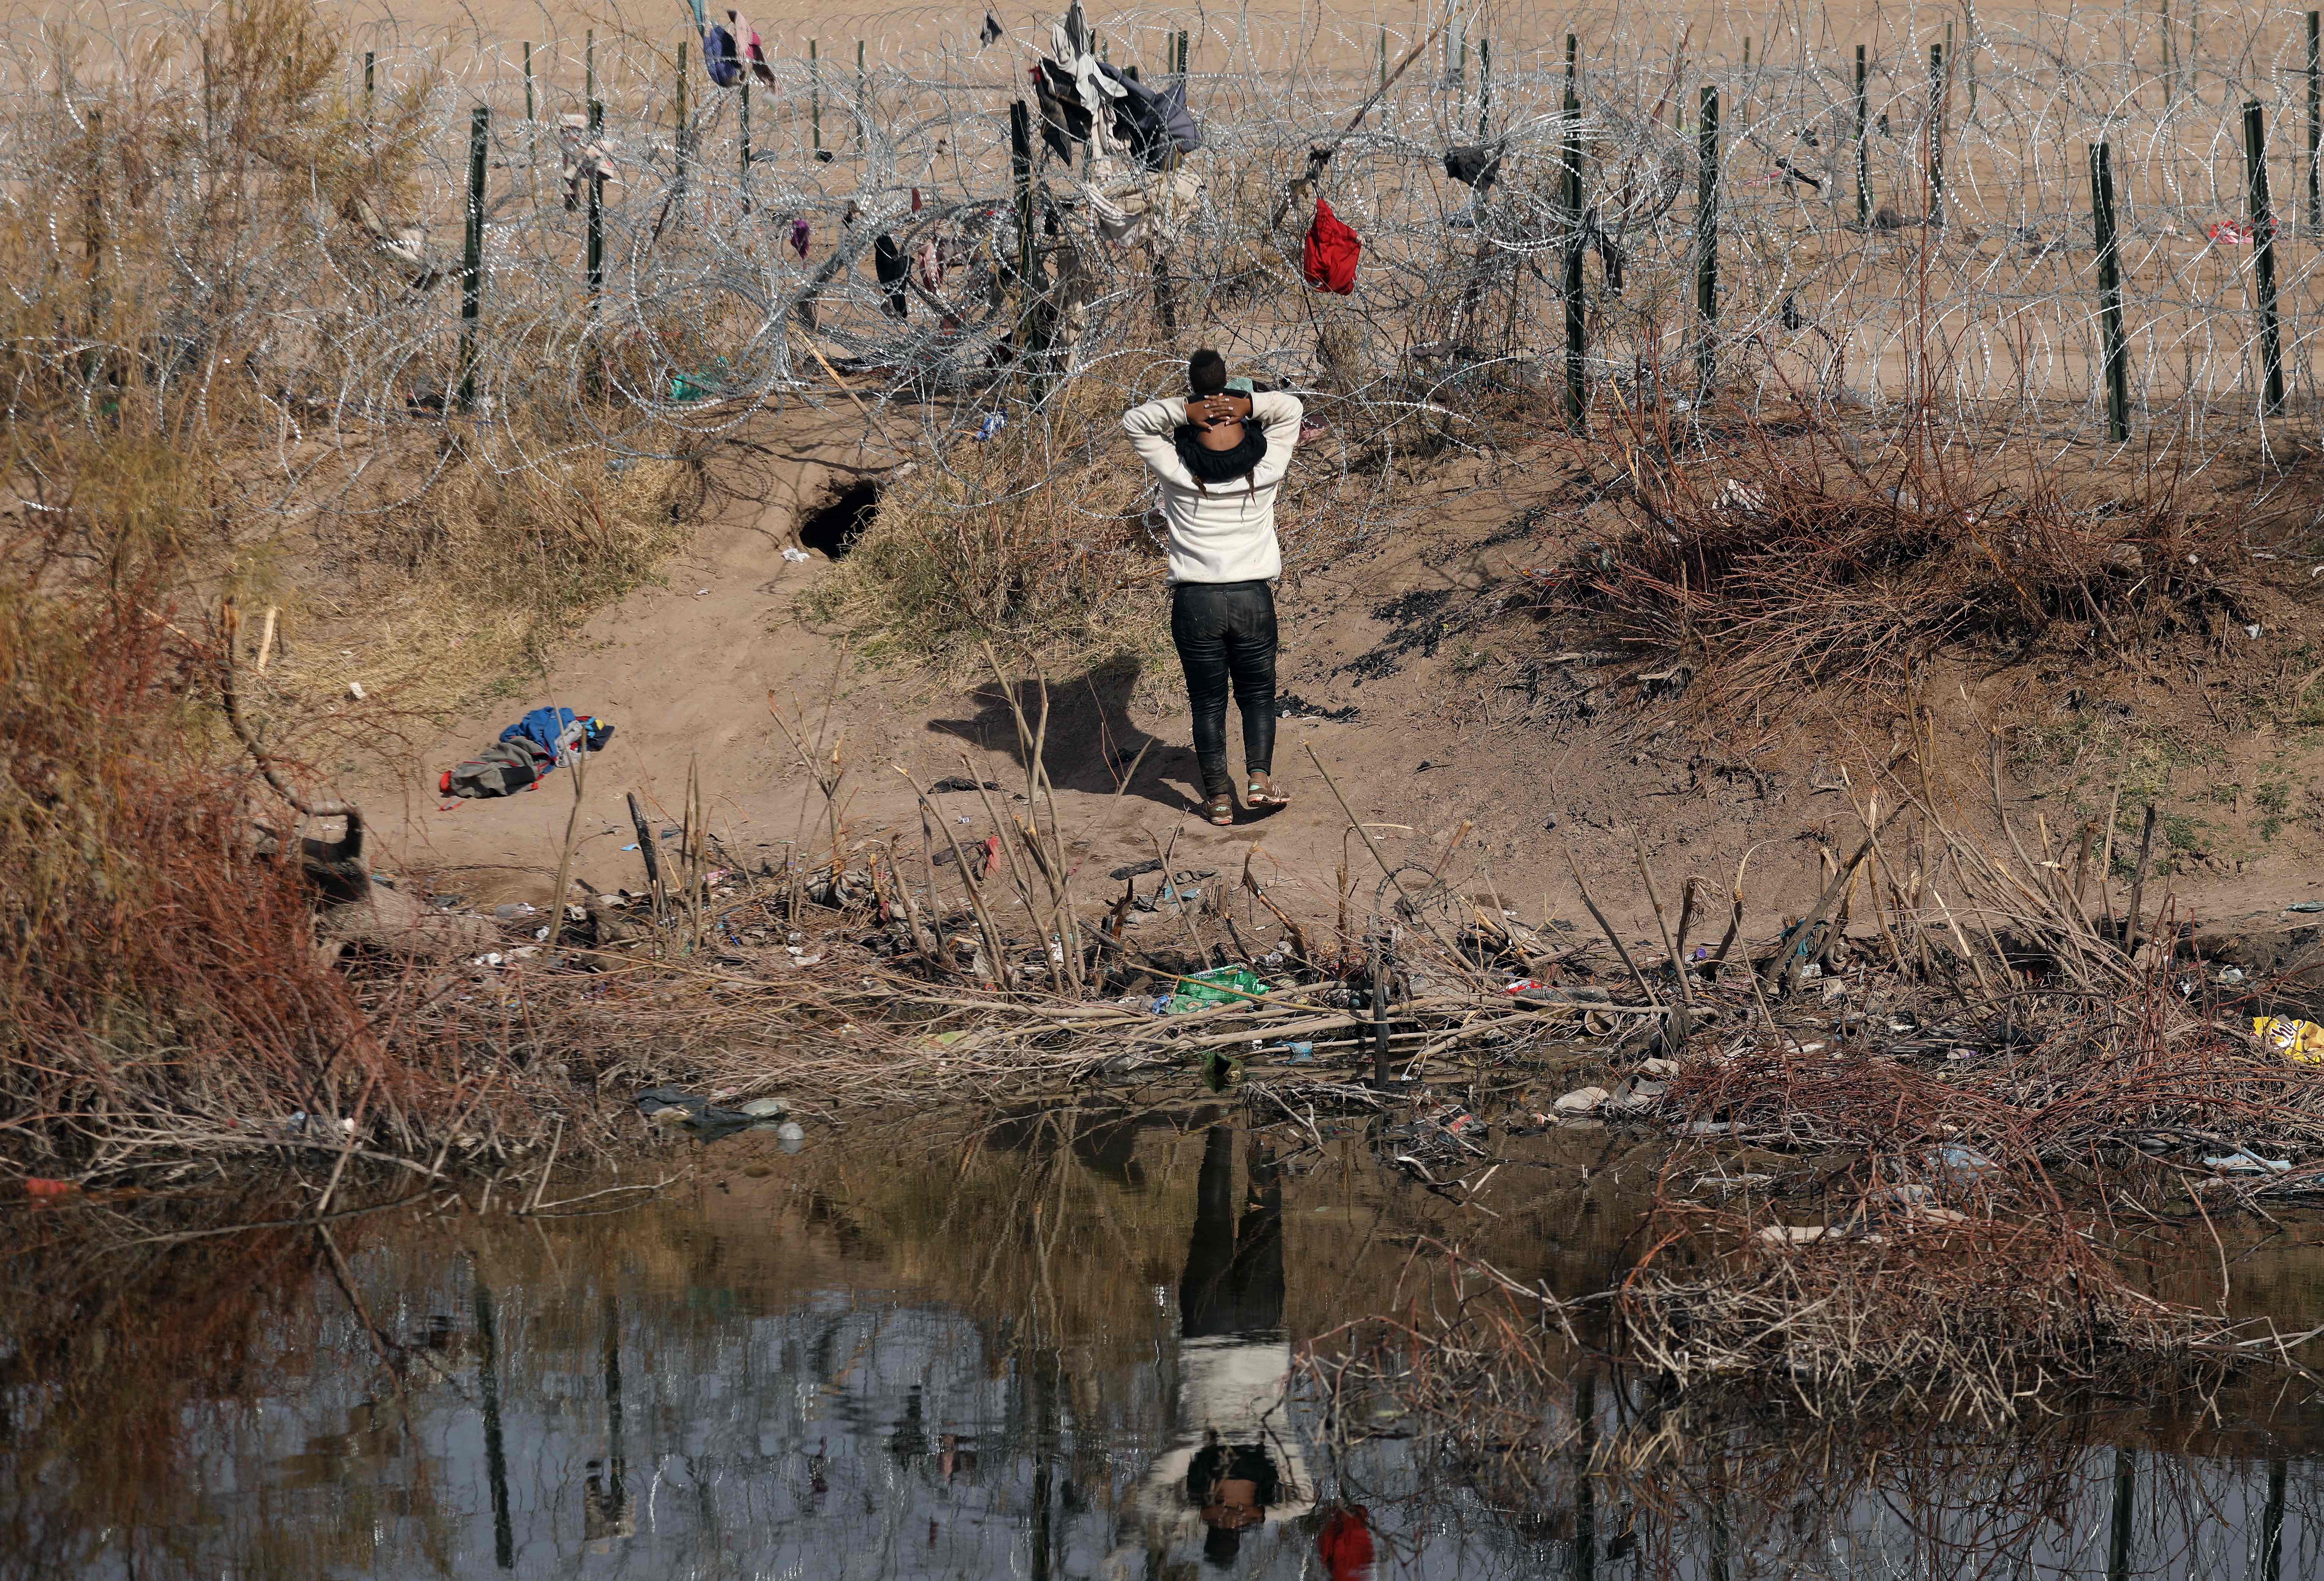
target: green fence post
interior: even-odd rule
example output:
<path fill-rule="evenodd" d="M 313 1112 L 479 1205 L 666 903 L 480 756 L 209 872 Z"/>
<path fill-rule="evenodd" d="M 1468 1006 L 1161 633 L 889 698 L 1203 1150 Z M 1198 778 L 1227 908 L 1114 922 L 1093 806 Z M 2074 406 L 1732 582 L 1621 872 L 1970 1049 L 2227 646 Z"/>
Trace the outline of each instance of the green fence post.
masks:
<path fill-rule="evenodd" d="M 2128 439 L 2128 398 L 2121 281 L 2109 144 L 2102 142 L 2089 148 L 2094 226 L 2100 296 L 2102 342 L 2102 375 L 2105 383 L 2109 441 L 2119 445 Z"/>
<path fill-rule="evenodd" d="M 364 59 L 364 116 L 367 125 L 374 119 L 375 101 L 375 51 L 366 51 Z"/>
<path fill-rule="evenodd" d="M 1182 79 L 1188 74 L 1190 53 L 1190 34 L 1182 29 L 1176 35 L 1176 72 Z"/>
<path fill-rule="evenodd" d="M 856 52 L 857 76 L 854 109 L 855 138 L 859 151 L 864 147 L 868 140 L 867 101 L 867 74 L 864 41 L 858 39 Z"/>
<path fill-rule="evenodd" d="M 2122 1581 L 2129 1576 L 2135 1528 L 2135 1449 L 2116 1447 L 2114 1456 L 2112 1515 L 2107 1573 L 2109 1581 Z"/>
<path fill-rule="evenodd" d="M 1857 217 L 1858 227 L 1868 227 L 1872 212 L 1868 139 L 1868 69 L 1866 46 L 1858 44 L 1855 53 L 1855 118 L 1854 135 L 1857 180 Z"/>
<path fill-rule="evenodd" d="M 537 117 L 535 79 L 533 63 L 533 48 L 530 42 L 524 42 L 522 48 L 522 59 L 525 97 L 525 113 L 527 123 L 532 123 Z"/>
<path fill-rule="evenodd" d="M 1720 104 L 1717 88 L 1707 86 L 1701 89 L 1698 138 L 1699 172 L 1698 204 L 1695 227 L 1697 248 L 1696 283 L 1701 334 L 1697 353 L 1698 402 L 1709 394 L 1713 382 L 1717 340 L 1718 295 L 1718 199 L 1720 168 Z"/>
<path fill-rule="evenodd" d="M 586 32 L 585 51 L 585 104 L 597 98 L 597 88 L 595 64 L 595 43 L 594 29 Z"/>
<path fill-rule="evenodd" d="M 819 70 L 819 47 L 816 41 L 809 40 L 808 51 L 810 70 L 811 121 L 814 151 L 819 155 L 823 149 L 821 124 L 820 77 Z M 747 94 L 747 80 L 744 88 Z"/>
<path fill-rule="evenodd" d="M 2274 230 L 2266 171 L 2264 110 L 2259 99 L 2246 100 L 2244 110 L 2244 130 L 2252 225 L 2257 246 L 2255 271 L 2260 322 L 2260 340 L 2264 375 L 2264 416 L 2280 411 L 2285 394 L 2279 334 Z"/>
<path fill-rule="evenodd" d="M 1379 73 L 1380 88 L 1384 93 L 1388 84 L 1388 30 L 1384 25 L 1379 28 L 1378 54 L 1379 58 Z"/>
<path fill-rule="evenodd" d="M 475 345 L 481 309 L 482 258 L 488 136 L 490 110 L 480 105 L 472 113 L 468 186 L 462 274 L 462 326 L 459 351 L 461 374 L 458 393 L 458 406 L 463 412 L 474 409 Z"/>

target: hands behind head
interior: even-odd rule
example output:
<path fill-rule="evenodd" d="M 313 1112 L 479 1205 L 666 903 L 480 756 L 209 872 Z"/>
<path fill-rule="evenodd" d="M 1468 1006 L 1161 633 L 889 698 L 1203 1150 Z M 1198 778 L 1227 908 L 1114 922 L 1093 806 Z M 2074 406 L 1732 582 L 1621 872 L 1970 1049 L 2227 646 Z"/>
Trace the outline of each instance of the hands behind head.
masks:
<path fill-rule="evenodd" d="M 1209 430 L 1243 421 L 1251 412 L 1251 402 L 1249 396 L 1237 393 L 1222 393 L 1206 398 L 1190 398 L 1186 403 L 1186 421 L 1199 429 Z"/>

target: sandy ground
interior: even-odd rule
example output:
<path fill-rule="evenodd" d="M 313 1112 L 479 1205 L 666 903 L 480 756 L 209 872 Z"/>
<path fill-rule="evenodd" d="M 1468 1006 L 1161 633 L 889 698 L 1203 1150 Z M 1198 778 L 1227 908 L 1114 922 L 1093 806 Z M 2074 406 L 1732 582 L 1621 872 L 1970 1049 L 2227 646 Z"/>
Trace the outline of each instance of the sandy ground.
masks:
<path fill-rule="evenodd" d="M 937 695 L 865 668 L 793 618 L 791 600 L 833 568 L 819 553 L 804 564 L 782 559 L 799 513 L 859 459 L 847 446 L 803 447 L 793 487 L 764 503 L 740 502 L 705 527 L 696 550 L 669 569 L 666 586 L 642 591 L 592 619 L 557 657 L 550 674 L 555 703 L 597 714 L 617 726 L 613 744 L 589 763 L 576 873 L 597 888 L 638 883 L 641 870 L 623 798 L 634 790 L 659 828 L 680 819 L 690 760 L 698 764 L 712 823 L 737 855 L 780 864 L 795 839 L 816 843 L 823 802 L 769 711 L 770 699 L 844 766 L 844 818 L 851 838 L 891 837 L 917 867 L 922 841 L 917 800 L 897 765 L 925 784 L 966 773 L 1009 788 L 994 800 L 1019 812 L 1026 778 L 1010 714 L 998 687 Z M 1136 671 L 1118 666 L 1054 681 L 1046 761 L 1092 897 L 1119 892 L 1105 874 L 1170 850 L 1173 864 L 1239 873 L 1248 855 L 1293 913 L 1328 917 L 1348 822 L 1307 754 L 1320 757 L 1392 859 L 1432 860 L 1463 818 L 1475 818 L 1491 844 L 1470 846 L 1528 915 L 1537 914 L 1554 846 L 1534 837 L 1559 799 L 1552 786 L 1509 774 L 1458 728 L 1413 717 L 1388 698 L 1352 723 L 1283 719 L 1276 763 L 1294 806 L 1222 830 L 1194 816 L 1197 781 L 1184 715 L 1141 707 Z M 420 748 L 416 763 L 373 767 L 357 782 L 385 841 L 383 863 L 409 870 L 442 868 L 471 899 L 546 898 L 572 804 L 569 775 L 509 800 L 465 802 L 430 794 L 435 772 L 475 750 L 538 698 L 485 704 Z M 1329 675 L 1331 611 L 1374 593 L 1372 566 L 1325 569 L 1282 598 L 1289 633 L 1283 686 L 1328 710 L 1358 691 Z M 963 841 L 989 832 L 979 798 L 955 792 L 936 797 Z M 1381 874 L 1359 844 L 1345 840 L 1360 894 L 1369 895 Z M 1125 789 L 1116 776 L 1143 746 L 1147 756 Z"/>
<path fill-rule="evenodd" d="M 1692 874 L 1723 898 L 1748 848 L 1752 932 L 1769 935 L 1822 886 L 1822 849 L 1848 853 L 1862 836 L 1840 774 L 1866 788 L 1904 727 L 1894 705 L 1843 698 L 1748 743 L 1644 693 L 1629 663 L 1570 666 L 1534 700 L 1510 684 L 1512 668 L 1573 640 L 1495 610 L 1523 572 L 1618 524 L 1618 507 L 1594 496 L 1612 470 L 1568 448 L 1457 465 L 1409 489 L 1400 522 L 1351 550 L 1291 544 L 1280 688 L 1305 710 L 1352 717 L 1283 719 L 1275 765 L 1292 807 L 1220 830 L 1194 816 L 1195 772 L 1176 674 L 1144 678 L 1125 665 L 1054 678 L 1046 760 L 1084 898 L 1095 904 L 1120 890 L 1110 874 L 1169 852 L 1172 868 L 1214 868 L 1231 883 L 1247 862 L 1294 917 L 1329 922 L 1344 860 L 1360 923 L 1383 882 L 1316 765 L 1327 770 L 1389 861 L 1435 866 L 1463 822 L 1473 825 L 1450 862 L 1460 888 L 1537 920 L 1546 914 L 1589 926 L 1565 854 L 1572 850 L 1600 902 L 1635 938 L 1655 932 L 1636 866 L 1634 830 L 1644 837 L 1667 902 Z M 634 791 L 659 832 L 680 822 L 691 763 L 698 771 L 712 827 L 738 858 L 780 867 L 798 840 L 816 848 L 824 801 L 769 712 L 770 701 L 845 771 L 840 796 L 848 838 L 893 840 L 907 873 L 922 874 L 923 820 L 899 766 L 925 784 L 963 773 L 999 782 L 1004 818 L 1022 812 L 1025 773 L 1008 707 L 997 686 L 946 693 L 868 667 L 799 622 L 791 606 L 833 563 L 784 559 L 799 518 L 841 481 L 883 465 L 831 428 L 787 430 L 773 419 L 755 439 L 750 471 L 718 462 L 731 494 L 665 578 L 593 617 L 551 657 L 552 700 L 613 722 L 615 740 L 588 765 L 575 872 L 598 889 L 641 883 L 624 796 Z M 381 864 L 476 902 L 548 899 L 573 797 L 568 772 L 506 800 L 457 801 L 434 794 L 435 776 L 549 696 L 526 694 L 478 706 L 401 762 L 367 763 L 349 784 L 379 828 Z M 2258 913 L 2324 892 L 2324 800 L 2314 789 L 2324 761 L 2310 733 L 2243 738 L 2172 773 L 2176 802 L 2204 815 L 2208 855 L 2173 883 L 2182 904 L 2207 920 Z M 1965 788 L 1981 772 L 1985 731 L 2006 683 L 1964 673 L 1932 703 Z M 2020 827 L 2066 829 L 2080 760 L 2009 790 Z M 2162 720 L 2201 706 L 2182 678 L 2126 670 L 2115 679 L 2121 708 Z M 2271 775 L 2290 786 L 2284 828 L 2260 840 L 2247 790 Z M 964 846 L 991 828 L 975 794 L 935 797 Z M 1966 790 L 1953 815 L 1974 827 L 1981 810 Z M 2232 781 L 2246 788 L 2234 802 L 2204 792 Z M 1118 774 L 1143 746 L 1147 756 L 1125 788 Z"/>

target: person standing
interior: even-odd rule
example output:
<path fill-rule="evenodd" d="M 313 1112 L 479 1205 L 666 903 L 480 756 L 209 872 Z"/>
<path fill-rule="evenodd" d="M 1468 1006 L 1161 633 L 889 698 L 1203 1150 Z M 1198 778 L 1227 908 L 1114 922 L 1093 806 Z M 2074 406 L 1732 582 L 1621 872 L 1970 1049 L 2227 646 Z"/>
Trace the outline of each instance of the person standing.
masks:
<path fill-rule="evenodd" d="M 1203 781 L 1204 816 L 1216 827 L 1235 821 L 1224 720 L 1230 691 L 1241 714 L 1246 777 L 1245 806 L 1268 812 L 1289 803 L 1270 779 L 1276 722 L 1277 620 L 1273 587 L 1282 566 L 1274 518 L 1275 500 L 1298 440 L 1304 412 L 1298 398 L 1279 391 L 1252 394 L 1229 390 L 1225 365 L 1216 351 L 1205 347 L 1188 359 L 1188 395 L 1150 401 L 1127 411 L 1122 424 L 1134 449 L 1159 482 L 1167 532 L 1173 639 L 1185 675 L 1194 748 Z"/>

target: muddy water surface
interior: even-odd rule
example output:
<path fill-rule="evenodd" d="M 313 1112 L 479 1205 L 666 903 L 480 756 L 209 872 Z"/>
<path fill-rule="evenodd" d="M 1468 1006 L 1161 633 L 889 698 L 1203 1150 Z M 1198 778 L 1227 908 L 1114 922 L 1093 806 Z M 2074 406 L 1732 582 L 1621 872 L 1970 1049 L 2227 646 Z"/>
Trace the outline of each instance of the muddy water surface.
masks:
<path fill-rule="evenodd" d="M 1504 1148 L 1512 1159 L 1474 1207 L 1431 1192 L 1360 1133 L 1297 1151 L 1290 1127 L 1254 1135 L 1238 1105 L 816 1130 L 795 1157 L 761 1134 L 674 1146 L 666 1162 L 694 1172 L 645 1207 L 525 1220 L 412 1206 L 311 1225 L 123 1245 L 134 1236 L 285 1216 L 281 1200 L 97 1206 L 20 1214 L 0 1351 L 0 1572 L 50 1576 L 2301 1576 L 2324 1573 L 2324 1417 L 2277 1377 L 2213 1398 L 2089 1401 L 2013 1428 L 1822 1428 L 1803 1410 L 1702 1413 L 1640 1378 L 1586 1360 L 1540 1404 L 1598 1445 L 1629 1444 L 1617 1464 L 1566 1452 L 1513 1465 L 1456 1453 L 1384 1393 L 1336 1401 L 1298 1358 L 1333 1351 L 1350 1319 L 1444 1301 L 1434 1245 L 1455 1241 L 1570 1296 L 1620 1278 L 1656 1160 L 1611 1132 L 1568 1132 Z M 2292 1232 L 2154 1249 L 2155 1282 L 2195 1298 L 2229 1265 L 2236 1305 L 2298 1320 L 2319 1304 L 2310 1237 Z"/>

